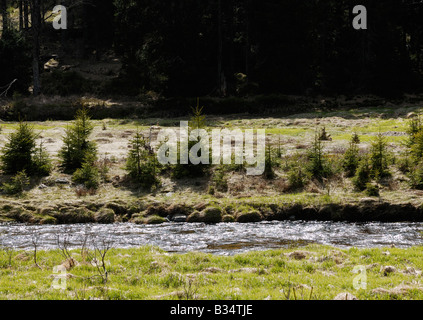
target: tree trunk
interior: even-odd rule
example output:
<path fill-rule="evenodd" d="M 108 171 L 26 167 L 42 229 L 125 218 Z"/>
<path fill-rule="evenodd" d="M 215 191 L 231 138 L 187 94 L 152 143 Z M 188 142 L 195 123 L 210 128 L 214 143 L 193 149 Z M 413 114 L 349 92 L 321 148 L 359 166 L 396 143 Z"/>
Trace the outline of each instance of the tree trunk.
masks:
<path fill-rule="evenodd" d="M 24 28 L 27 29 L 29 28 L 29 17 L 28 19 L 29 13 L 29 5 L 28 1 L 30 0 L 23 0 L 23 15 Z"/>
<path fill-rule="evenodd" d="M 245 73 L 247 77 L 247 84 L 249 81 L 249 69 L 250 59 L 250 0 L 246 0 L 246 6 L 245 11 L 246 15 L 245 20 L 245 28 L 246 36 L 245 34 L 246 39 L 245 46 Z"/>
<path fill-rule="evenodd" d="M 37 96 L 41 93 L 40 72 L 39 66 L 40 52 L 40 43 L 39 45 L 41 19 L 40 14 L 40 0 L 32 0 L 31 13 L 33 44 L 33 57 L 32 61 L 33 75 L 33 95 Z"/>
<path fill-rule="evenodd" d="M 221 0 L 218 0 L 218 42 L 217 63 L 217 91 L 218 95 L 222 95 L 222 65 L 223 40 L 222 29 L 222 15 Z"/>
<path fill-rule="evenodd" d="M 19 30 L 22 31 L 23 29 L 24 24 L 23 19 L 23 0 L 19 0 L 18 2 L 19 14 Z"/>
<path fill-rule="evenodd" d="M 4 33 L 8 28 L 8 22 L 7 5 L 7 0 L 0 0 L 0 7 L 2 14 L 2 33 Z"/>
<path fill-rule="evenodd" d="M 44 1 L 42 0 L 40 0 L 40 5 L 41 9 L 40 7 L 41 15 L 41 23 L 44 27 L 45 23 L 45 10 Z"/>

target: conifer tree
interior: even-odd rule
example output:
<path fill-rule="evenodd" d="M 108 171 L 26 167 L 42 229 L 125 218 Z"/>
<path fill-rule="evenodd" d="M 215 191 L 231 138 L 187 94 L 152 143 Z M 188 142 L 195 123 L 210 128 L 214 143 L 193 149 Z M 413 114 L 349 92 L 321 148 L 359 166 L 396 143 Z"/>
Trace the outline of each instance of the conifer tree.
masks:
<path fill-rule="evenodd" d="M 44 176 L 49 174 L 51 170 L 51 163 L 48 155 L 44 148 L 42 142 L 38 148 L 36 142 L 37 135 L 32 127 L 27 123 L 20 120 L 17 130 L 11 133 L 6 144 L 3 148 L 0 158 L 2 171 L 6 174 L 16 174 L 19 172 L 25 171 L 29 175 L 33 175 Z"/>
<path fill-rule="evenodd" d="M 59 152 L 59 156 L 61 160 L 61 166 L 65 172 L 72 172 L 82 167 L 83 163 L 89 161 L 92 165 L 96 159 L 97 149 L 95 142 L 89 141 L 89 137 L 94 128 L 90 120 L 87 110 L 84 108 L 77 111 L 74 123 L 66 129 L 66 133 L 62 140 L 64 144 L 62 148 Z"/>

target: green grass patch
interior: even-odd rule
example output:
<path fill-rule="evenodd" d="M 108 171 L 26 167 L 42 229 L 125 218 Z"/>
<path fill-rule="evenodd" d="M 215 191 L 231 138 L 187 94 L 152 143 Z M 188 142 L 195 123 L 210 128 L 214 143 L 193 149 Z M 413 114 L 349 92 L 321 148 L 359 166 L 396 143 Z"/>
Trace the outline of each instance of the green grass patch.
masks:
<path fill-rule="evenodd" d="M 12 252 L 9 266 L 9 255 L 4 251 L 0 251 L 0 299 L 37 299 L 50 300 L 100 299 L 113 300 L 138 299 L 215 299 L 219 300 L 240 299 L 250 300 L 269 299 L 281 300 L 290 299 L 332 299 L 341 292 L 349 292 L 360 299 L 380 300 L 397 299 L 423 299 L 423 289 L 419 283 L 420 276 L 418 272 L 423 269 L 422 247 L 414 247 L 406 249 L 392 248 L 362 249 L 339 249 L 327 246 L 311 245 L 298 249 L 294 248 L 264 251 L 257 251 L 231 256 L 218 256 L 210 254 L 195 252 L 184 254 L 171 254 L 154 247 L 145 247 L 130 249 L 113 249 L 106 255 L 106 267 L 109 273 L 108 282 L 104 283 L 97 275 L 97 269 L 88 262 L 84 262 L 80 250 L 71 251 L 74 259 L 78 262 L 77 266 L 67 272 L 68 276 L 64 290 L 52 288 L 53 281 L 58 274 L 53 271 L 54 266 L 61 264 L 64 259 L 57 250 L 37 252 L 37 260 L 40 268 L 34 265 L 32 252 Z M 357 275 L 352 272 L 357 265 L 366 267 L 367 289 L 354 289 L 354 280 Z M 385 275 L 379 269 L 385 266 L 391 266 L 397 268 L 395 272 Z"/>

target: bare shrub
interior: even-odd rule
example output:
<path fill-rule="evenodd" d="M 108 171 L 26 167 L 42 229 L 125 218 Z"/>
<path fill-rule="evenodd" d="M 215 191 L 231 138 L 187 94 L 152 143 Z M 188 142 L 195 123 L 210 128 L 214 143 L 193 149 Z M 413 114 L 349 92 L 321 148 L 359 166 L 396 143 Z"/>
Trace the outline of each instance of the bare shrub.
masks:
<path fill-rule="evenodd" d="M 184 291 L 183 297 L 187 300 L 191 300 L 196 299 L 197 294 L 198 290 L 198 284 L 194 279 L 190 278 L 188 278 L 183 284 L 183 293 Z"/>
<path fill-rule="evenodd" d="M 39 245 L 41 238 L 41 236 L 37 229 L 38 228 L 34 228 L 30 230 L 30 240 L 33 247 L 33 256 L 34 264 L 37 268 L 42 269 L 37 260 L 37 256 Z"/>
<path fill-rule="evenodd" d="M 99 236 L 91 237 L 92 250 L 87 250 L 87 256 L 91 262 L 91 264 L 95 266 L 97 271 L 97 276 L 101 278 L 103 283 L 107 283 L 108 279 L 108 271 L 106 265 L 106 256 L 109 251 L 113 248 L 114 242 L 111 236 L 104 236 L 106 237 Z"/>
<path fill-rule="evenodd" d="M 289 191 L 290 187 L 289 184 L 285 179 L 281 178 L 279 179 L 278 179 L 274 182 L 274 186 L 276 189 L 278 191 L 283 193 Z"/>
<path fill-rule="evenodd" d="M 75 266 L 76 262 L 71 255 L 70 251 L 71 249 L 72 242 L 73 232 L 72 228 L 68 227 L 66 227 L 63 232 L 64 233 L 56 233 L 56 242 L 57 246 L 60 251 L 61 254 L 65 260 L 62 264 L 67 270 L 69 270 Z"/>
<path fill-rule="evenodd" d="M 13 243 L 4 239 L 1 239 L 0 242 L 0 251 L 3 251 L 5 254 L 7 258 L 7 264 L 10 269 L 12 266 L 12 257 L 15 251 L 14 248 Z"/>

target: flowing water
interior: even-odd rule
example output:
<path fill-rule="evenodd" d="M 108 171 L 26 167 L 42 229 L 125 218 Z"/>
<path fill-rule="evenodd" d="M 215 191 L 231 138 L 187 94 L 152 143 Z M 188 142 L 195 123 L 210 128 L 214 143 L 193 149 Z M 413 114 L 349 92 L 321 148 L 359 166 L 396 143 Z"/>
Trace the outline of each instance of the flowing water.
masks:
<path fill-rule="evenodd" d="M 382 223 L 378 222 L 368 223 L 322 222 L 284 221 L 282 222 L 266 222 L 246 224 L 232 223 L 222 223 L 213 225 L 198 223 L 167 223 L 159 225 L 139 225 L 128 223 L 120 223 L 108 225 L 92 224 L 70 225 L 35 226 L 19 224 L 0 224 L 0 241 L 5 245 L 12 246 L 17 249 L 32 249 L 35 241 L 40 249 L 51 249 L 56 248 L 66 240 L 69 247 L 80 248 L 83 240 L 87 239 L 86 235 L 91 235 L 89 239 L 106 239 L 113 243 L 113 247 L 120 248 L 127 248 L 148 245 L 157 246 L 169 252 L 182 253 L 192 251 L 201 251 L 215 254 L 228 255 L 254 250 L 261 250 L 299 246 L 311 243 L 325 244 L 340 247 L 381 247 L 386 246 L 407 247 L 419 245 L 423 245 L 423 223 Z M 94 244 L 93 240 L 87 241 Z"/>

